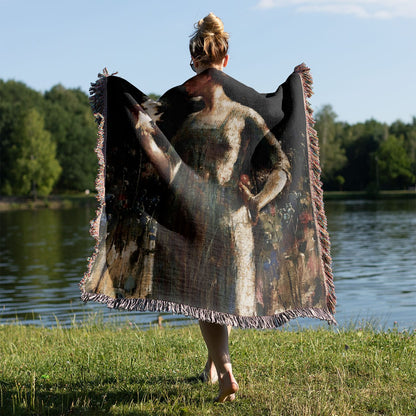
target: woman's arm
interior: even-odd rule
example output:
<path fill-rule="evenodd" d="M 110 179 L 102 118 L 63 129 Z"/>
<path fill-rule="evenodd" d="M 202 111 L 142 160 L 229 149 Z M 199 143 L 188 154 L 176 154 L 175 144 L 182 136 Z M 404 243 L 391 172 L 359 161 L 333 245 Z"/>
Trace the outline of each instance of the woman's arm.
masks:
<path fill-rule="evenodd" d="M 138 139 L 143 150 L 149 158 L 161 177 L 169 184 L 173 181 L 174 177 L 178 170 L 181 163 L 181 159 L 177 154 L 168 140 L 146 112 L 142 108 L 133 98 L 130 94 L 125 94 L 128 102 L 129 115 L 136 133 Z"/>
<path fill-rule="evenodd" d="M 263 130 L 265 138 L 274 149 L 276 150 L 278 163 L 277 161 L 269 174 L 265 183 L 261 191 L 256 195 L 252 194 L 246 183 L 244 181 L 240 181 L 239 186 L 244 201 L 249 208 L 253 223 L 257 221 L 260 210 L 274 199 L 284 188 L 290 178 L 289 168 L 290 168 L 288 158 L 282 150 L 280 144 L 272 133 L 267 128 L 263 122 L 262 130 Z"/>

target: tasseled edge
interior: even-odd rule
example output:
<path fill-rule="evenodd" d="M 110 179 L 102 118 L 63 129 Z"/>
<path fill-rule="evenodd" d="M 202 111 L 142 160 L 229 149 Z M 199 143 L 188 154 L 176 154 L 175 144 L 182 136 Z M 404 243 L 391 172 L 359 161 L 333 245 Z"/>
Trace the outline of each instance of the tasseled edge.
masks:
<path fill-rule="evenodd" d="M 313 93 L 312 88 L 313 83 L 309 68 L 303 63 L 293 70 L 299 74 L 302 82 L 303 89 L 306 120 L 306 128 L 309 147 L 309 167 L 311 186 L 311 192 L 313 203 L 314 218 L 318 230 L 320 242 L 320 248 L 322 265 L 325 273 L 325 282 L 327 294 L 327 308 L 331 313 L 335 313 L 336 299 L 332 268 L 332 259 L 330 253 L 330 241 L 327 229 L 327 221 L 324 209 L 322 183 L 320 179 L 321 173 L 319 158 L 319 142 L 317 133 L 314 127 L 315 122 L 313 116 L 313 111 L 308 100 Z"/>
<path fill-rule="evenodd" d="M 301 308 L 285 311 L 275 315 L 269 316 L 239 316 L 176 303 L 162 300 L 148 299 L 123 298 L 115 299 L 106 295 L 83 292 L 81 298 L 84 302 L 93 301 L 105 304 L 112 309 L 123 309 L 129 311 L 140 311 L 165 312 L 185 315 L 196 319 L 228 326 L 228 325 L 245 329 L 270 329 L 277 328 L 287 323 L 289 320 L 297 318 L 315 318 L 326 321 L 330 324 L 337 324 L 330 311 L 319 308 Z"/>
<path fill-rule="evenodd" d="M 96 82 L 91 84 L 90 89 L 90 105 L 94 115 L 98 127 L 96 151 L 98 162 L 98 172 L 95 182 L 95 186 L 97 193 L 98 206 L 96 210 L 95 217 L 90 223 L 90 235 L 95 239 L 96 243 L 92 256 L 87 259 L 88 263 L 87 270 L 80 284 L 82 291 L 86 281 L 91 274 L 92 268 L 99 253 L 100 235 L 100 226 L 101 220 L 105 207 L 105 156 L 106 114 L 106 89 L 107 77 L 111 75 L 105 67 L 103 73 L 98 74 L 98 78 Z"/>

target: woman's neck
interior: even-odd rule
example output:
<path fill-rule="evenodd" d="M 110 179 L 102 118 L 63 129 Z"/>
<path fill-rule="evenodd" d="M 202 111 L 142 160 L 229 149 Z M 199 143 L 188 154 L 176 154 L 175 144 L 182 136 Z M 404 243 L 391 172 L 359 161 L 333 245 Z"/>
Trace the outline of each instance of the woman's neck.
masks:
<path fill-rule="evenodd" d="M 228 98 L 225 94 L 222 86 L 215 86 L 211 91 L 211 93 L 204 96 L 205 107 L 204 110 L 206 112 L 212 112 L 215 108 L 215 110 L 220 112 L 224 111 L 222 107 L 228 104 Z"/>
<path fill-rule="evenodd" d="M 213 68 L 218 70 L 223 71 L 223 67 L 224 68 L 222 63 L 217 64 L 211 63 L 207 63 L 209 64 L 199 64 L 197 68 L 196 69 L 196 73 L 199 74 L 206 70 L 206 69 Z"/>

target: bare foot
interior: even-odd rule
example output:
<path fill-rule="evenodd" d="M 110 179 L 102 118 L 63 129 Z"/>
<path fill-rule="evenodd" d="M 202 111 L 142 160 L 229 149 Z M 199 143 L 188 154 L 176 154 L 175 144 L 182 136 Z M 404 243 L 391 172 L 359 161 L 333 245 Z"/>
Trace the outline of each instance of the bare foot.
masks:
<path fill-rule="evenodd" d="M 202 373 L 201 373 L 199 377 L 202 381 L 210 384 L 214 384 L 218 382 L 218 376 L 217 371 L 214 364 L 212 360 L 208 359 L 204 369 Z"/>
<path fill-rule="evenodd" d="M 219 403 L 222 403 L 235 400 L 235 393 L 238 391 L 239 387 L 235 379 L 232 374 L 226 373 L 219 379 L 220 389 L 219 394 L 215 401 Z"/>

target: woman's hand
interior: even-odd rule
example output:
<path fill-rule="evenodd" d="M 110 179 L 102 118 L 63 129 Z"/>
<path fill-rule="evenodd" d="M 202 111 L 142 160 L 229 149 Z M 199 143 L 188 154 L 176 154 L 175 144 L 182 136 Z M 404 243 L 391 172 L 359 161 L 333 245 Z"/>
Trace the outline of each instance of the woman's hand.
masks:
<path fill-rule="evenodd" d="M 136 136 L 143 150 L 161 177 L 167 184 L 171 183 L 178 170 L 181 160 L 172 147 L 170 143 L 150 117 L 134 99 L 130 94 L 125 94 L 127 101 L 127 111 L 135 131 Z"/>
<path fill-rule="evenodd" d="M 155 134 L 156 127 L 151 118 L 144 110 L 134 99 L 130 94 L 126 93 L 125 95 L 128 103 L 129 116 L 133 125 L 136 130 L 139 129 L 143 130 L 143 133 L 151 134 Z"/>
<path fill-rule="evenodd" d="M 249 211 L 250 215 L 253 225 L 257 224 L 260 209 L 259 204 L 256 197 L 249 188 L 251 184 L 248 175 L 241 175 L 239 183 L 239 189 L 243 200 Z"/>

